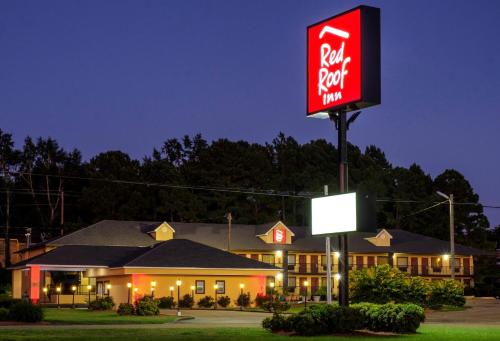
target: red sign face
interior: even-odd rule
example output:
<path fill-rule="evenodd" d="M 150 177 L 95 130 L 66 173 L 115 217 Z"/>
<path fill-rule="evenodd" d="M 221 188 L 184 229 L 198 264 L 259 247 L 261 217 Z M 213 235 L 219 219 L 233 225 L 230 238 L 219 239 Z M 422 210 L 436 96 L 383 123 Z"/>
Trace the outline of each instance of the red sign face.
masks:
<path fill-rule="evenodd" d="M 286 241 L 286 230 L 284 229 L 274 229 L 273 239 L 274 243 L 285 243 Z"/>
<path fill-rule="evenodd" d="M 361 9 L 358 8 L 309 27 L 307 32 L 308 42 L 307 51 L 308 55 L 307 104 L 308 115 L 338 108 L 344 107 L 348 104 L 360 101 L 362 97 L 361 60 L 362 53 L 361 48 Z"/>

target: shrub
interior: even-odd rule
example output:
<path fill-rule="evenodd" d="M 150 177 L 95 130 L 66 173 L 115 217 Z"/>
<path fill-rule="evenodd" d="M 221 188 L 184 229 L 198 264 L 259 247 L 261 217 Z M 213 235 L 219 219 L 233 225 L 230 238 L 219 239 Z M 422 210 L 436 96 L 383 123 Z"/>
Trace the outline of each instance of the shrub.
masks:
<path fill-rule="evenodd" d="M 354 305 L 352 308 L 358 310 L 362 318 L 364 328 L 375 331 L 382 331 L 402 333 L 415 333 L 420 325 L 420 323 L 424 321 L 425 317 L 423 308 L 414 304 L 396 304 L 391 303 L 383 305 L 367 304 Z"/>
<path fill-rule="evenodd" d="M 220 296 L 217 301 L 218 306 L 225 308 L 229 306 L 231 302 L 231 299 L 227 296 Z"/>
<path fill-rule="evenodd" d="M 197 305 L 200 307 L 206 308 L 210 308 L 214 306 L 215 302 L 213 297 L 209 296 L 205 296 L 198 301 Z"/>
<path fill-rule="evenodd" d="M 123 316 L 124 315 L 133 315 L 135 310 L 133 305 L 129 303 L 121 303 L 118 308 L 117 311 L 118 314 Z"/>
<path fill-rule="evenodd" d="M 262 308 L 267 311 L 277 313 L 281 313 L 290 309 L 290 304 L 287 302 L 283 301 L 283 302 L 277 298 L 272 301 L 267 301 L 262 304 Z"/>
<path fill-rule="evenodd" d="M 43 310 L 39 305 L 35 305 L 28 301 L 22 301 L 12 305 L 9 311 L 9 319 L 12 320 L 22 322 L 40 322 L 43 318 Z"/>
<path fill-rule="evenodd" d="M 8 320 L 9 316 L 9 310 L 6 308 L 0 307 L 0 321 L 4 321 Z"/>
<path fill-rule="evenodd" d="M 249 306 L 251 302 L 250 295 L 250 293 L 245 294 L 245 293 L 241 294 L 240 294 L 235 302 L 236 305 L 240 307 L 244 307 L 245 308 Z"/>
<path fill-rule="evenodd" d="M 275 313 L 272 317 L 265 318 L 262 323 L 262 327 L 273 332 L 281 331 L 288 332 L 292 331 L 294 322 L 295 315 L 285 316 L 284 315 Z"/>
<path fill-rule="evenodd" d="M 22 301 L 21 299 L 15 299 L 7 295 L 2 294 L 1 296 L 0 294 L 0 308 L 3 308 L 10 309 L 11 306 Z"/>
<path fill-rule="evenodd" d="M 179 307 L 186 308 L 192 308 L 194 304 L 194 300 L 192 296 L 188 294 L 185 294 L 182 299 L 179 300 Z"/>
<path fill-rule="evenodd" d="M 449 280 L 444 280 L 440 281 L 435 281 L 431 282 L 430 287 L 431 287 L 428 305 L 433 308 L 438 308 L 444 305 L 459 306 L 463 306 L 465 303 L 465 298 L 463 294 L 463 287 L 461 283 L 457 281 Z"/>
<path fill-rule="evenodd" d="M 255 299 L 255 305 L 258 307 L 263 307 L 264 304 L 270 302 L 271 300 L 271 296 L 269 295 L 265 295 L 258 293 Z"/>
<path fill-rule="evenodd" d="M 115 304 L 112 297 L 110 296 L 106 296 L 102 298 L 98 298 L 95 300 L 90 302 L 89 305 L 89 309 L 92 310 L 112 310 L 115 305 Z"/>
<path fill-rule="evenodd" d="M 135 311 L 137 315 L 144 316 L 159 315 L 160 311 L 159 307 L 158 306 L 158 302 L 149 296 L 145 296 L 138 300 L 136 304 Z"/>
<path fill-rule="evenodd" d="M 166 296 L 168 297 L 163 297 L 159 298 L 158 303 L 158 307 L 162 309 L 171 309 L 175 307 L 176 305 L 175 301 L 174 303 L 174 298 L 170 296 Z"/>

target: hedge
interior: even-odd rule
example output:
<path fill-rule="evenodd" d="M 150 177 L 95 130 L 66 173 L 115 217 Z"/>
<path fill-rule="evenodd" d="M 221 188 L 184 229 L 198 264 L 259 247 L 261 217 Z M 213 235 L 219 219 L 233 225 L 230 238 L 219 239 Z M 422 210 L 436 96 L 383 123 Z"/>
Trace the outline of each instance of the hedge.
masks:
<path fill-rule="evenodd" d="M 10 307 L 9 312 L 8 319 L 21 322 L 40 322 L 43 318 L 43 310 L 39 305 L 35 305 L 28 301 L 23 300 L 23 301 L 14 304 Z"/>
<path fill-rule="evenodd" d="M 366 329 L 374 331 L 387 331 L 401 333 L 415 333 L 418 328 L 425 318 L 424 311 L 420 306 L 413 304 L 386 304 L 382 305 L 368 303 L 356 304 L 349 307 L 342 307 L 335 305 L 315 305 L 302 311 L 297 314 L 293 314 L 286 316 L 281 314 L 275 313 L 272 318 L 263 319 L 262 326 L 273 332 L 282 331 L 304 336 L 323 335 L 337 333 L 346 333 L 361 329 Z"/>

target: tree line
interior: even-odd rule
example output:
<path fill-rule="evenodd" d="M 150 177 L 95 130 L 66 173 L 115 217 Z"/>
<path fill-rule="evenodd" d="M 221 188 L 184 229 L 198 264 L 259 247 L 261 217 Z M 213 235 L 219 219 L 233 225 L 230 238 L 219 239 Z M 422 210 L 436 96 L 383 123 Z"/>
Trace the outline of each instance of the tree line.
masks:
<path fill-rule="evenodd" d="M 167 139 L 162 145 L 140 160 L 132 158 L 124 151 L 105 151 L 84 162 L 79 150 L 64 150 L 55 139 L 26 137 L 22 146 L 16 148 L 11 134 L 0 129 L 0 212 L 4 234 L 22 239 L 25 232 L 21 227 L 31 227 L 34 240 L 53 237 L 104 219 L 141 220 L 145 221 L 226 222 L 225 213 L 231 212 L 234 223 L 259 224 L 281 219 L 288 225 L 309 225 L 310 197 L 322 195 L 324 185 L 328 185 L 330 194 L 338 190 L 337 148 L 328 141 L 320 139 L 301 144 L 292 137 L 281 133 L 269 143 L 262 144 L 220 139 L 208 142 L 200 135 Z M 399 228 L 443 239 L 449 239 L 448 207 L 444 204 L 424 210 L 442 200 L 435 192 L 453 193 L 457 203 L 468 203 L 455 206 L 456 238 L 459 243 L 491 249 L 499 236 L 499 228 L 491 229 L 477 195 L 465 177 L 458 170 L 448 169 L 434 178 L 427 174 L 415 163 L 407 168 L 392 165 L 379 147 L 369 146 L 363 151 L 357 146 L 348 144 L 348 187 L 350 191 L 359 190 L 377 194 L 377 223 L 379 228 Z"/>

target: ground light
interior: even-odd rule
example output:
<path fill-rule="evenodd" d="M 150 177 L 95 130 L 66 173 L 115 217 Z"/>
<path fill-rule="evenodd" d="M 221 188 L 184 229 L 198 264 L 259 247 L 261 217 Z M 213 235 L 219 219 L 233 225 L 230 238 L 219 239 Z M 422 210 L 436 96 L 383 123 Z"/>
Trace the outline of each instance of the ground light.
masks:
<path fill-rule="evenodd" d="M 108 298 L 110 295 L 110 291 L 112 286 L 110 285 L 112 284 L 107 284 L 106 287 L 106 291 Z"/>
<path fill-rule="evenodd" d="M 195 287 L 196 286 L 192 285 L 190 287 L 192 295 L 193 301 L 194 299 L 194 293 Z"/>
<path fill-rule="evenodd" d="M 130 283 L 127 283 L 128 293 L 128 302 L 126 303 L 130 304 L 131 296 L 131 291 L 132 283 L 128 282 Z"/>
<path fill-rule="evenodd" d="M 169 287 L 170 291 L 170 295 L 173 299 L 173 295 L 174 287 L 172 286 Z"/>
<path fill-rule="evenodd" d="M 72 292 L 72 307 L 74 310 L 75 306 L 75 293 L 77 289 L 77 287 L 73 285 L 71 288 Z"/>
<path fill-rule="evenodd" d="M 240 283 L 239 288 L 240 286 L 240 297 L 242 301 L 243 299 L 243 292 L 245 285 L 246 284 Z M 243 302 L 241 302 L 242 304 L 240 306 L 240 310 L 243 310 Z"/>
<path fill-rule="evenodd" d="M 307 300 L 308 290 L 308 286 L 309 284 L 307 280 L 303 282 L 303 284 L 305 288 L 304 305 L 305 308 L 307 308 Z"/>
<path fill-rule="evenodd" d="M 177 316 L 181 316 L 180 305 L 180 287 L 182 283 L 181 279 L 176 281 L 177 289 L 177 300 L 178 298 L 177 305 Z"/>
<path fill-rule="evenodd" d="M 44 301 L 47 301 L 47 292 L 48 290 L 45 286 L 42 290 L 44 294 Z"/>
<path fill-rule="evenodd" d="M 60 299 L 61 287 L 56 287 L 57 299 L 57 307 L 60 308 Z"/>
<path fill-rule="evenodd" d="M 157 283 L 154 279 L 152 282 L 151 280 L 151 297 L 154 298 L 154 294 L 156 287 Z"/>
<path fill-rule="evenodd" d="M 90 308 L 91 296 L 92 285 L 87 285 L 88 295 L 88 304 Z"/>
<path fill-rule="evenodd" d="M 276 283 L 273 282 L 269 283 L 270 291 L 271 299 L 271 303 L 273 303 L 273 299 L 274 291 L 275 284 Z"/>
<path fill-rule="evenodd" d="M 217 298 L 218 284 L 215 284 L 214 287 L 215 296 L 214 309 L 217 309 Z"/>

